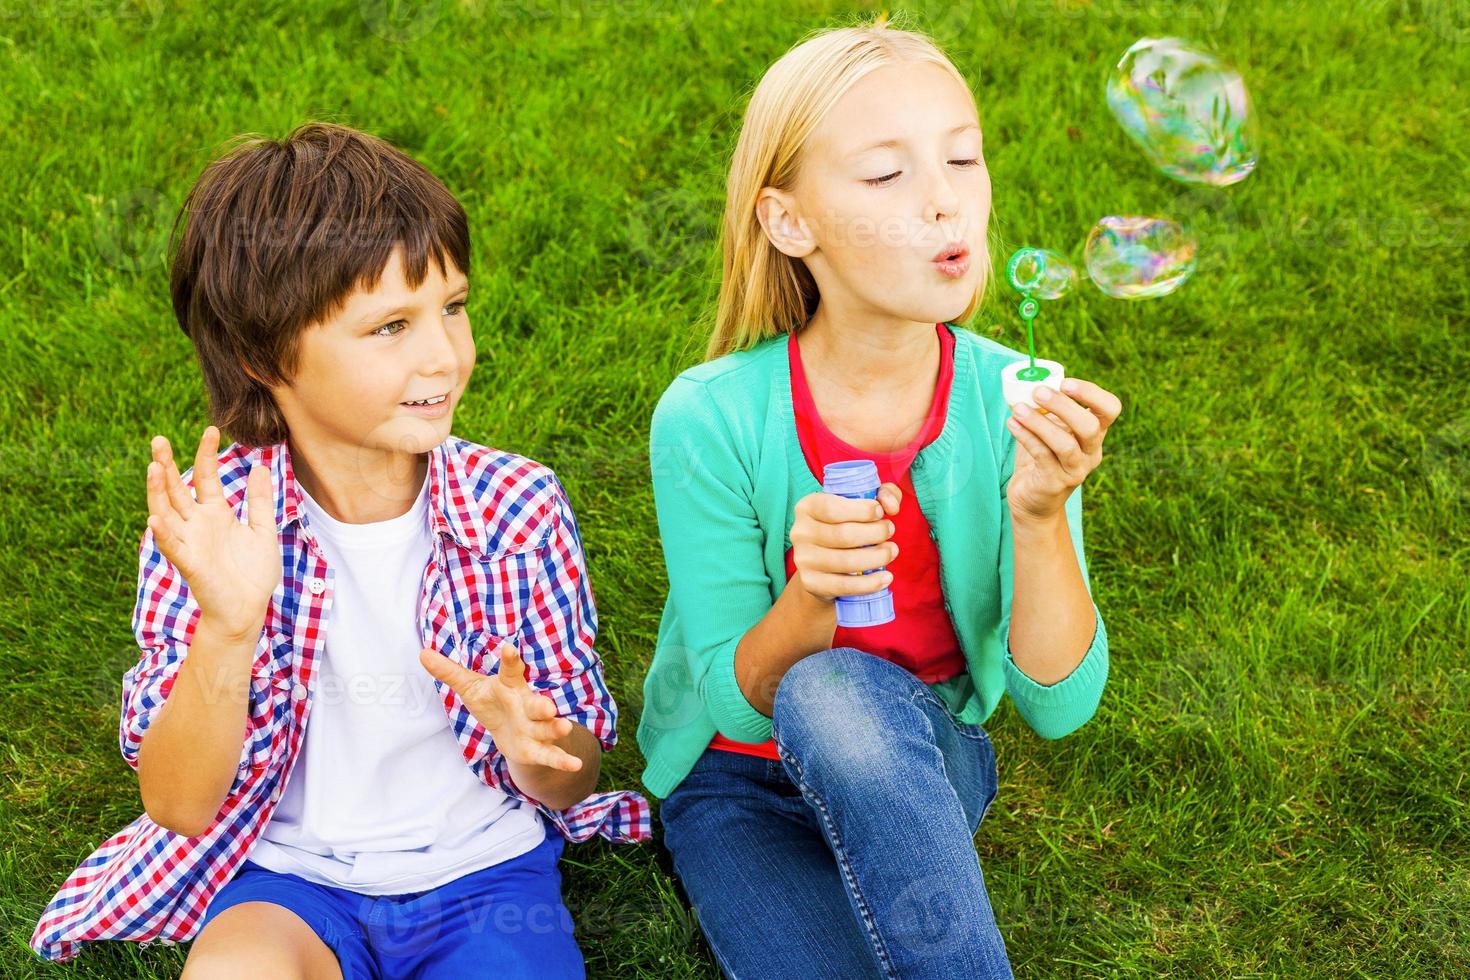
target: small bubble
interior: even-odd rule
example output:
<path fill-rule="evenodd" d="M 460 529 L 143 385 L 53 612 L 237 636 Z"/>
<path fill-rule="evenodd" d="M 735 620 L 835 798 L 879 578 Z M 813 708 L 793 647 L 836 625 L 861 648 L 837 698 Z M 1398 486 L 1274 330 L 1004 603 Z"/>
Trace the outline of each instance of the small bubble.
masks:
<path fill-rule="evenodd" d="M 1013 288 L 1027 296 L 1042 300 L 1054 300 L 1070 292 L 1078 280 L 1077 272 L 1062 256 L 1051 250 L 1027 247 L 1017 250 L 1007 263 L 1007 276 Z"/>
<path fill-rule="evenodd" d="M 1142 299 L 1163 296 L 1176 290 L 1191 276 L 1195 268 L 1196 241 L 1175 222 L 1161 218 L 1133 216 L 1108 216 L 1099 220 L 1090 233 L 1085 246 L 1085 262 L 1089 277 L 1106 295 L 1122 299 Z"/>

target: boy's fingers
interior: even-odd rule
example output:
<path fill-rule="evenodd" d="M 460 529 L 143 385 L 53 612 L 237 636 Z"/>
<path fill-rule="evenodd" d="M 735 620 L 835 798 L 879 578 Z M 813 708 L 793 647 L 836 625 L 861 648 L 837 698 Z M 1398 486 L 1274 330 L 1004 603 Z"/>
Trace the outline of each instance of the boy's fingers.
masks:
<path fill-rule="evenodd" d="M 557 709 L 555 703 L 548 697 L 540 693 L 530 695 L 527 700 L 527 715 L 534 720 L 554 719 L 557 715 Z"/>
<path fill-rule="evenodd" d="M 545 766 L 571 772 L 579 771 L 582 766 L 582 759 L 558 748 L 551 747 L 530 753 L 533 762 Z"/>
<path fill-rule="evenodd" d="M 215 426 L 209 425 L 205 429 L 196 452 L 194 471 L 194 484 L 196 497 L 200 503 L 225 499 L 218 475 L 217 453 L 219 432 Z"/>
<path fill-rule="evenodd" d="M 502 640 L 499 649 L 499 675 L 505 684 L 516 687 L 527 687 L 528 683 L 525 676 L 525 666 L 519 654 L 518 648 L 512 643 Z"/>
<path fill-rule="evenodd" d="M 190 496 L 187 486 L 183 483 L 181 475 L 173 456 L 171 445 L 165 438 L 162 443 L 160 460 L 164 471 L 162 477 L 164 489 L 179 519 L 187 521 L 192 515 L 195 503 L 194 498 Z"/>
<path fill-rule="evenodd" d="M 173 513 L 173 508 L 164 488 L 164 479 L 165 471 L 163 466 L 155 460 L 149 463 L 145 478 L 147 499 L 150 516 L 161 518 L 165 515 Z"/>
<path fill-rule="evenodd" d="M 549 721 L 533 722 L 532 735 L 542 742 L 554 742 L 569 733 L 571 724 L 570 719 L 556 718 Z"/>
<path fill-rule="evenodd" d="M 154 533 L 156 543 L 170 560 L 178 564 L 175 559 L 177 543 L 180 537 L 181 531 L 178 518 L 171 513 L 166 515 L 150 514 L 147 520 L 147 525 Z"/>
<path fill-rule="evenodd" d="M 247 477 L 247 514 L 250 527 L 255 530 L 275 529 L 274 503 L 270 471 L 265 465 L 256 465 L 251 467 Z"/>
<path fill-rule="evenodd" d="M 462 697 L 467 687 L 484 676 L 461 666 L 437 651 L 430 648 L 425 648 L 420 651 L 419 657 L 421 664 L 433 676 L 446 684 Z"/>

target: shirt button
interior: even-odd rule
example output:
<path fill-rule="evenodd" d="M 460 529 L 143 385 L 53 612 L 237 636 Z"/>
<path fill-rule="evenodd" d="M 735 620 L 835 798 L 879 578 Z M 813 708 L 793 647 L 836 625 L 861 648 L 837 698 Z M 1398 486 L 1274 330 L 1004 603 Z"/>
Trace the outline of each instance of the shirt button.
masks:
<path fill-rule="evenodd" d="M 316 595 L 320 595 L 325 591 L 326 585 L 325 581 L 319 577 L 314 577 L 309 580 L 308 586 L 310 591 Z"/>
<path fill-rule="evenodd" d="M 307 697 L 308 691 L 304 684 L 298 682 L 293 685 L 291 693 L 293 699 L 299 701 L 303 700 Z"/>

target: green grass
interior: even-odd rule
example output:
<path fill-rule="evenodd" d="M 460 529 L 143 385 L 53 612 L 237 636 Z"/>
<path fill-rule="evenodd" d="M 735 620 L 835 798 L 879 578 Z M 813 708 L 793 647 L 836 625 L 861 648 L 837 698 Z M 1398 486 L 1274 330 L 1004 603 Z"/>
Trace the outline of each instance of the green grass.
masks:
<path fill-rule="evenodd" d="M 1087 288 L 1038 319 L 1039 350 L 1119 394 L 1126 408 L 1088 485 L 1086 524 L 1092 586 L 1112 637 L 1110 682 L 1095 720 L 1058 743 L 1038 739 L 1005 701 L 986 724 L 997 745 L 1003 787 L 976 844 L 1018 976 L 1442 977 L 1470 972 L 1470 672 L 1470 400 L 1466 396 L 1470 18 L 1451 0 L 1165 3 L 995 0 L 928 19 L 973 83 L 982 109 L 1000 242 L 1074 250 L 1099 215 L 1151 211 L 1196 221 L 1203 245 L 1200 274 L 1171 298 L 1129 305 Z M 0 803 L 0 975 L 176 976 L 183 950 L 105 943 L 64 971 L 33 962 L 25 944 L 46 899 L 93 846 L 141 812 L 135 779 L 116 753 L 119 677 L 136 656 L 129 627 L 150 435 L 190 446 L 208 419 L 197 365 L 169 310 L 162 247 L 171 210 L 224 139 L 247 130 L 278 136 L 309 117 L 348 122 L 389 138 L 426 163 L 460 196 L 473 219 L 479 366 L 454 432 L 546 461 L 561 475 L 581 519 L 601 616 L 601 650 L 621 712 L 621 743 L 604 763 L 602 787 L 638 787 L 636 718 L 665 588 L 645 454 L 649 413 L 669 379 L 699 357 L 715 282 L 713 234 L 742 100 L 764 68 L 809 29 L 846 20 L 854 9 L 819 4 L 554 0 L 421 4 L 426 20 L 376 18 L 358 3 L 220 14 L 206 4 L 76 0 L 46 10 L 12 0 L 0 4 L 5 222 L 0 222 L 0 560 L 4 791 Z M 1106 68 L 1138 36 L 1198 37 L 1243 71 L 1262 124 L 1259 172 L 1227 192 L 1193 192 L 1154 173 L 1111 120 L 1100 93 Z M 715 976 L 713 962 L 655 849 L 596 842 L 568 851 L 566 892 L 593 977 Z M 995 296 L 972 326 L 1015 347 L 1025 344 L 1007 297 Z"/>

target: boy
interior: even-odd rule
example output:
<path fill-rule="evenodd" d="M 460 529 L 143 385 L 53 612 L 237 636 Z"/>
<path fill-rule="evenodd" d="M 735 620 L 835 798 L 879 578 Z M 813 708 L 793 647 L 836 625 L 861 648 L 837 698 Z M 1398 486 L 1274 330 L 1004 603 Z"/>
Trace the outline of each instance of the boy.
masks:
<path fill-rule="evenodd" d="M 450 436 L 451 420 L 476 360 L 466 308 L 470 246 L 466 214 L 450 192 L 420 165 L 383 141 L 340 125 L 311 123 L 279 142 L 253 139 L 213 162 L 187 196 L 171 270 L 174 314 L 196 348 L 216 421 L 202 435 L 191 471 L 180 474 L 166 438 L 153 439 L 134 628 L 143 656 L 124 678 L 120 748 L 138 775 L 145 814 L 106 842 L 75 871 L 42 915 L 31 944 L 44 957 L 67 961 L 91 940 L 193 941 L 184 976 L 449 976 L 489 968 L 498 976 L 583 977 L 556 865 L 566 840 L 646 841 L 651 835 L 648 801 L 632 791 L 593 794 L 602 752 L 616 745 L 616 711 L 593 646 L 598 624 L 575 518 L 554 473 L 532 460 Z M 221 428 L 237 440 L 219 454 Z"/>

